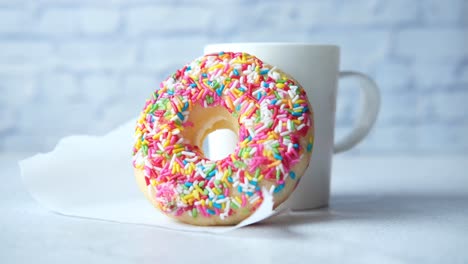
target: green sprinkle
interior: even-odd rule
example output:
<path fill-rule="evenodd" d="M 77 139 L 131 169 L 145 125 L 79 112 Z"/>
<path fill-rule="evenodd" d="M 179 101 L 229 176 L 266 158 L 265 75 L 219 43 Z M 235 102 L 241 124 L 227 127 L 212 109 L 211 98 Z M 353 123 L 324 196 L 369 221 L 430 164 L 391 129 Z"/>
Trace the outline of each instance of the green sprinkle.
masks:
<path fill-rule="evenodd" d="M 231 207 L 234 209 L 238 209 L 239 207 L 235 204 L 237 203 L 231 203 Z"/>
<path fill-rule="evenodd" d="M 260 174 L 260 168 L 257 168 L 255 172 L 255 178 L 258 178 Z"/>
<path fill-rule="evenodd" d="M 192 215 L 195 219 L 198 215 L 198 210 L 195 208 L 193 208 L 192 211 Z"/>
<path fill-rule="evenodd" d="M 198 183 L 199 187 L 203 187 L 205 185 L 205 181 L 201 181 Z"/>
<path fill-rule="evenodd" d="M 142 146 L 144 155 L 147 156 L 148 154 L 148 147 L 146 144 Z"/>

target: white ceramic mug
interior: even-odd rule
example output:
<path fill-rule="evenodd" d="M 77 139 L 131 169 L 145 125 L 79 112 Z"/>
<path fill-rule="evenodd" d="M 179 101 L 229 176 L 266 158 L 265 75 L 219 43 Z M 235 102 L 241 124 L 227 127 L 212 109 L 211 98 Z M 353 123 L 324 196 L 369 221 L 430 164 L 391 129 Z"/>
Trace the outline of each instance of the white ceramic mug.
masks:
<path fill-rule="evenodd" d="M 205 54 L 223 51 L 246 52 L 256 56 L 268 64 L 276 66 L 292 76 L 304 87 L 313 108 L 315 125 L 315 141 L 310 165 L 297 188 L 283 206 L 296 210 L 311 209 L 328 205 L 330 193 L 331 162 L 333 153 L 345 151 L 353 147 L 366 136 L 377 118 L 380 102 L 380 94 L 377 86 L 370 78 L 361 73 L 349 71 L 339 71 L 340 51 L 339 46 L 327 45 L 319 45 L 292 43 L 228 43 L 224 44 L 211 44 L 206 46 L 204 50 Z M 339 142 L 334 142 L 334 134 L 337 91 L 337 83 L 339 79 L 348 77 L 360 80 L 361 102 L 361 114 L 351 132 Z M 225 153 L 227 149 L 232 150 L 237 142 L 237 138 L 228 132 L 212 134 L 207 137 L 208 152 L 210 156 L 216 156 L 216 152 Z M 219 142 L 223 142 L 223 146 L 219 146 Z"/>

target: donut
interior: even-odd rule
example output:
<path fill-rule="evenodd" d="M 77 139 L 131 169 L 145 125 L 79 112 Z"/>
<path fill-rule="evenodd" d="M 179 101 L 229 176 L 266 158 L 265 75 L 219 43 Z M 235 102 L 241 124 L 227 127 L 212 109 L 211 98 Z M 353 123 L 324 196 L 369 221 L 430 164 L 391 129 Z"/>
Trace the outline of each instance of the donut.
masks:
<path fill-rule="evenodd" d="M 136 180 L 140 189 L 149 201 L 165 215 L 188 224 L 204 226 L 211 225 L 235 225 L 254 213 L 264 199 L 263 190 L 272 194 L 275 208 L 285 201 L 295 188 L 309 164 L 314 141 L 313 112 L 304 90 L 297 81 L 279 69 L 265 63 L 255 56 L 244 53 L 222 52 L 203 56 L 189 63 L 162 82 L 146 103 L 137 121 L 133 151 L 133 163 Z M 203 141 L 209 133 L 222 128 L 231 129 L 239 138 L 234 151 L 223 159 L 211 160 L 205 156 L 202 147 Z"/>

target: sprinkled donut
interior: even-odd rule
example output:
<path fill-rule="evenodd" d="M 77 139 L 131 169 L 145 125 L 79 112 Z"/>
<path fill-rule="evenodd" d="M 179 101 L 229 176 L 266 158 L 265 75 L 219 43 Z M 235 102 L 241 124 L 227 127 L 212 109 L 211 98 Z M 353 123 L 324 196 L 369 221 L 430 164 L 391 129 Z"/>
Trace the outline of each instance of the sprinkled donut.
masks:
<path fill-rule="evenodd" d="M 234 225 L 248 217 L 259 207 L 263 200 L 262 188 L 273 194 L 275 207 L 284 202 L 297 185 L 309 163 L 314 141 L 312 110 L 304 90 L 295 80 L 280 70 L 263 62 L 254 56 L 244 53 L 221 52 L 203 56 L 186 65 L 164 81 L 147 102 L 137 122 L 133 152 L 133 164 L 138 185 L 150 202 L 168 216 L 189 224 L 200 225 Z M 209 160 L 201 148 L 204 138 L 213 131 L 221 128 L 229 128 L 238 135 L 238 142 L 233 153 L 220 160 Z"/>

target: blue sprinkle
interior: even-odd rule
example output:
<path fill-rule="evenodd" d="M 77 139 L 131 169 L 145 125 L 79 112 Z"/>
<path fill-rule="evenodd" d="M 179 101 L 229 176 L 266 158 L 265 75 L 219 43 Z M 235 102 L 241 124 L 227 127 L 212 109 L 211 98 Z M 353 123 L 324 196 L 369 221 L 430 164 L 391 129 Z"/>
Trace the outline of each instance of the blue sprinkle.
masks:
<path fill-rule="evenodd" d="M 222 51 L 218 53 L 220 54 L 218 55 L 221 55 L 226 54 Z"/>
<path fill-rule="evenodd" d="M 262 75 L 266 74 L 270 71 L 267 69 L 263 70 L 261 70 L 260 73 Z"/>
<path fill-rule="evenodd" d="M 271 102 L 272 105 L 276 104 L 277 100 L 278 99 L 273 99 Z"/>
<path fill-rule="evenodd" d="M 280 160 L 284 159 L 278 154 L 274 154 L 275 159 Z"/>
<path fill-rule="evenodd" d="M 305 113 L 310 109 L 306 106 L 306 107 L 303 108 L 302 112 Z"/>
<path fill-rule="evenodd" d="M 296 103 L 292 105 L 294 106 L 293 107 L 295 108 L 300 106 L 302 105 Z"/>
<path fill-rule="evenodd" d="M 297 149 L 299 146 L 296 142 L 294 145 L 293 143 L 293 147 Z"/>
<path fill-rule="evenodd" d="M 179 118 L 179 119 L 183 121 L 184 119 L 184 117 L 182 113 L 178 112 L 177 115 Z"/>
<path fill-rule="evenodd" d="M 265 81 L 263 85 L 265 88 L 269 87 L 269 84 L 266 82 Z"/>
<path fill-rule="evenodd" d="M 170 95 L 173 95 L 174 93 L 174 91 L 170 90 L 169 90 L 166 92 Z"/>
<path fill-rule="evenodd" d="M 224 85 L 220 85 L 222 86 L 216 90 L 216 93 L 219 95 L 217 96 L 221 96 L 225 86 Z"/>
<path fill-rule="evenodd" d="M 196 83 L 192 83 L 193 84 L 189 84 L 191 85 L 189 86 L 193 88 L 197 86 Z"/>
<path fill-rule="evenodd" d="M 213 203 L 213 206 L 219 209 L 223 208 L 222 207 L 221 204 L 217 203 Z"/>
<path fill-rule="evenodd" d="M 230 183 L 233 183 L 233 180 L 231 176 L 228 176 L 227 178 Z"/>
<path fill-rule="evenodd" d="M 185 182 L 185 186 L 189 187 L 192 186 L 192 182 Z"/>
<path fill-rule="evenodd" d="M 224 85 L 220 85 L 222 86 L 216 90 L 216 91 L 219 97 L 220 96 L 221 96 L 223 91 L 225 87 Z"/>
<path fill-rule="evenodd" d="M 241 87 L 238 89 L 242 92 L 245 92 L 247 90 L 243 87 Z"/>
<path fill-rule="evenodd" d="M 211 171 L 208 175 L 210 177 L 214 176 L 216 172 L 216 170 Z"/>
<path fill-rule="evenodd" d="M 277 186 L 274 191 L 274 193 L 277 193 L 283 189 L 285 185 L 284 184 L 280 184 L 282 185 Z"/>
<path fill-rule="evenodd" d="M 249 183 L 256 186 L 258 183 L 259 182 L 251 180 L 250 182 L 249 180 Z"/>
<path fill-rule="evenodd" d="M 250 141 L 252 140 L 252 136 L 250 135 L 246 138 Z"/>
<path fill-rule="evenodd" d="M 312 149 L 312 145 L 310 142 L 307 146 L 307 150 L 309 153 Z"/>
<path fill-rule="evenodd" d="M 218 199 L 224 199 L 226 197 L 223 195 L 218 195 Z"/>
<path fill-rule="evenodd" d="M 302 116 L 302 113 L 298 112 L 292 112 L 292 115 L 296 117 L 298 117 Z"/>
<path fill-rule="evenodd" d="M 239 193 L 242 193 L 242 189 L 241 186 L 237 186 L 239 187 L 237 188 Z"/>
<path fill-rule="evenodd" d="M 187 71 L 191 70 L 191 66 L 189 66 L 186 68 L 186 72 Z"/>
<path fill-rule="evenodd" d="M 215 215 L 215 211 L 210 209 L 206 209 L 207 212 L 212 215 Z"/>
<path fill-rule="evenodd" d="M 203 72 L 202 77 L 206 77 L 205 78 L 208 76 L 206 75 L 208 74 L 204 73 Z"/>
<path fill-rule="evenodd" d="M 239 105 L 236 106 L 236 111 L 240 111 L 241 107 L 240 103 Z"/>
<path fill-rule="evenodd" d="M 254 193 L 252 192 L 247 192 L 246 194 L 249 196 L 253 196 Z"/>
<path fill-rule="evenodd" d="M 188 162 L 185 160 L 183 160 L 183 164 L 186 165 Z"/>
<path fill-rule="evenodd" d="M 259 92 L 257 95 L 257 100 L 260 100 L 262 96 L 262 93 Z"/>
<path fill-rule="evenodd" d="M 183 105 L 182 111 L 184 111 L 188 109 L 189 103 L 187 102 L 185 102 L 184 107 Z"/>
<path fill-rule="evenodd" d="M 290 171 L 289 176 L 290 174 L 291 179 L 293 179 L 293 181 L 296 177 L 296 175 L 294 171 Z"/>
<path fill-rule="evenodd" d="M 255 190 L 258 191 L 260 191 L 260 186 L 256 186 Z"/>
<path fill-rule="evenodd" d="M 239 76 L 239 71 L 238 73 L 237 69 L 234 69 L 233 71 L 234 75 Z"/>

